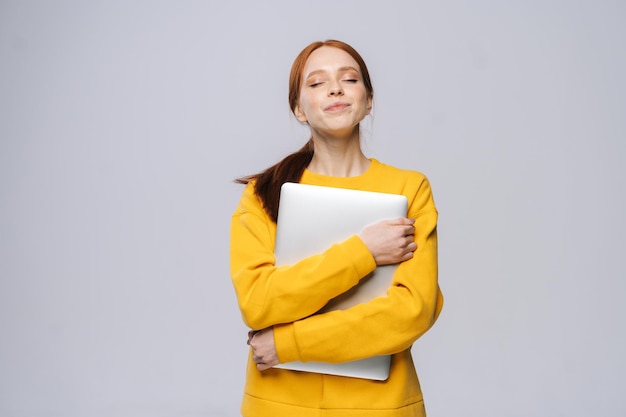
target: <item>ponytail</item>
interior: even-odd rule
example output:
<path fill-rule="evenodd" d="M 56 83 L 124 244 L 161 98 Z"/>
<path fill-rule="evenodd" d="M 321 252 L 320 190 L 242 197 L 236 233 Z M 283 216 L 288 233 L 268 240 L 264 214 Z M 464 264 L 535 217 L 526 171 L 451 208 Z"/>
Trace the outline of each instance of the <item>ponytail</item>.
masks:
<path fill-rule="evenodd" d="M 312 160 L 314 150 L 312 138 L 301 149 L 287 156 L 276 164 L 259 173 L 236 179 L 235 182 L 241 184 L 247 184 L 254 180 L 254 188 L 255 194 L 259 197 L 268 216 L 275 222 L 277 221 L 281 185 L 287 182 L 299 182 L 306 168 Z"/>

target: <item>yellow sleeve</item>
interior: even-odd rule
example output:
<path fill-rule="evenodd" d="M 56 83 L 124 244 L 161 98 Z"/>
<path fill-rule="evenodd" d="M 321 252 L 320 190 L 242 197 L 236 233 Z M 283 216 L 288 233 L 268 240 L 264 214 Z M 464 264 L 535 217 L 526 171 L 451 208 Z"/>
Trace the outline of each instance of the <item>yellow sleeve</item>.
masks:
<path fill-rule="evenodd" d="M 321 254 L 306 258 L 292 265 L 276 267 L 274 255 L 275 233 L 275 224 L 265 213 L 259 200 L 253 192 L 253 188 L 250 183 L 244 191 L 240 203 L 232 217 L 230 247 L 230 258 L 231 274 L 243 320 L 251 329 L 258 330 L 282 323 L 289 323 L 314 314 L 331 299 L 353 287 L 362 278 L 375 269 L 375 261 L 366 246 L 357 236 L 353 236 L 342 242 L 334 245 Z"/>
<path fill-rule="evenodd" d="M 438 285 L 437 254 L 437 214 L 428 180 L 424 178 L 410 201 L 409 216 L 415 218 L 415 238 L 418 245 L 413 258 L 399 264 L 387 295 L 342 311 L 334 311 L 309 317 L 295 322 L 274 327 L 275 344 L 280 362 L 301 361 L 316 361 L 338 363 L 379 355 L 398 353 L 406 349 L 433 325 L 443 305 L 443 298 Z"/>

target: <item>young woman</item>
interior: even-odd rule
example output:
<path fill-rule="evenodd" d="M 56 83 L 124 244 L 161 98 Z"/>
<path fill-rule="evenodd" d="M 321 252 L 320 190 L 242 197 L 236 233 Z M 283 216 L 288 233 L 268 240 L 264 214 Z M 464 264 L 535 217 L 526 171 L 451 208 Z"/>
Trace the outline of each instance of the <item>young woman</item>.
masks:
<path fill-rule="evenodd" d="M 250 349 L 242 414 L 246 417 L 411 417 L 425 415 L 422 395 L 410 352 L 412 344 L 434 324 L 444 303 L 437 281 L 437 214 L 428 180 L 419 172 L 398 169 L 366 157 L 360 149 L 359 123 L 372 111 L 373 89 L 364 60 L 352 47 L 340 41 L 331 40 L 310 44 L 295 58 L 290 75 L 289 102 L 296 119 L 310 127 L 311 138 L 304 147 L 261 173 L 239 180 L 246 185 L 231 224 L 231 274 L 243 320 L 252 329 L 248 338 Z M 280 187 L 286 181 L 326 186 L 406 195 L 409 202 L 408 218 L 382 221 L 365 228 L 359 233 L 317 255 L 309 257 L 289 266 L 276 267 L 273 255 Z M 294 361 L 343 362 L 386 354 L 392 355 L 390 375 L 386 381 L 378 381 L 273 368 L 276 364 Z M 330 300 L 350 289 L 379 265 L 399 263 L 387 295 L 342 311 L 314 314 Z"/>

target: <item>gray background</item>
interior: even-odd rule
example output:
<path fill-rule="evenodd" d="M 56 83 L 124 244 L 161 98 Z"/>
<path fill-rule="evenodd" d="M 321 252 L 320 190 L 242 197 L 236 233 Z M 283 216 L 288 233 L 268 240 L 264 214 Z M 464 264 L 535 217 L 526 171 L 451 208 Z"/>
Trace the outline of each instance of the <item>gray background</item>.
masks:
<path fill-rule="evenodd" d="M 69 416 L 84 417 L 237 416 L 244 378 L 245 336 L 228 274 L 228 224 L 242 189 L 230 180 L 262 169 L 303 144 L 309 134 L 291 117 L 286 99 L 289 67 L 296 54 L 313 39 L 338 38 L 355 45 L 369 65 L 376 93 L 374 116 L 363 124 L 365 153 L 389 164 L 424 171 L 432 181 L 440 214 L 440 278 L 447 302 L 438 324 L 415 345 L 414 351 L 430 416 L 625 416 L 623 396 L 625 367 L 624 285 L 626 90 L 626 4 L 621 1 L 282 1 L 4 1 L 0 2 L 0 416 Z"/>

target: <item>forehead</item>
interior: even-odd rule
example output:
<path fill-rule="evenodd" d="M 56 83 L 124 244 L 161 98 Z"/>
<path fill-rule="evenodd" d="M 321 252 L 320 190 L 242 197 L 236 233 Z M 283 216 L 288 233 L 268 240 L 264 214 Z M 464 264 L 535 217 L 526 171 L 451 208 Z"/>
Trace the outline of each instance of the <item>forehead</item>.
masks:
<path fill-rule="evenodd" d="M 360 72 L 359 65 L 350 54 L 338 48 L 333 47 L 323 46 L 314 51 L 309 57 L 306 62 L 303 76 L 306 77 L 312 72 L 317 71 L 326 71 L 331 72 L 341 68 L 352 67 Z"/>

